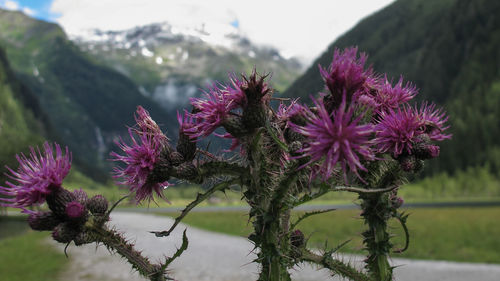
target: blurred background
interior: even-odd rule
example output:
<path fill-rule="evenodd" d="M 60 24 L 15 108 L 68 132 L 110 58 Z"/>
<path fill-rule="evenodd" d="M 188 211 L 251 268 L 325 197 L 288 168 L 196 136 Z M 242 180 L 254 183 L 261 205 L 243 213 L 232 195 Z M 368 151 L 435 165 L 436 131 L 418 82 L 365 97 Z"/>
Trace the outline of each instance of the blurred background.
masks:
<path fill-rule="evenodd" d="M 127 126 L 134 125 L 133 114 L 138 104 L 144 106 L 173 141 L 177 138 L 177 111 L 188 107 L 190 97 L 195 97 L 215 81 L 227 81 L 228 72 L 249 73 L 255 66 L 260 73 L 271 73 L 276 96 L 298 98 L 305 103 L 324 88 L 317 65 L 329 66 L 334 49 L 355 46 L 368 54 L 368 62 L 376 71 L 397 79 L 402 76 L 420 89 L 416 102 L 427 100 L 436 103 L 447 111 L 452 139 L 441 144 L 441 156 L 427 163 L 424 171 L 400 190 L 410 214 L 409 225 L 414 237 L 409 251 L 402 257 L 490 263 L 500 263 L 500 222 L 500 16 L 500 0 L 463 0 L 287 1 L 120 0 L 0 0 L 0 184 L 7 180 L 5 166 L 17 168 L 15 155 L 47 140 L 67 145 L 73 153 L 73 169 L 64 184 L 70 188 L 83 188 L 91 194 L 103 194 L 113 202 L 126 192 L 114 185 L 110 175 L 109 153 L 115 148 L 114 141 L 127 134 Z M 64 264 L 70 262 L 59 249 L 45 241 L 50 234 L 29 232 L 24 217 L 15 215 L 17 211 L 3 209 L 0 219 L 0 272 L 10 280 L 57 280 Z M 206 205 L 235 207 L 229 211 L 206 214 L 200 211 L 187 217 L 187 222 L 202 228 L 242 236 L 250 234 L 239 192 L 214 196 Z M 362 231 L 361 222 L 355 220 L 335 229 L 324 227 L 326 221 L 336 219 L 336 225 L 360 214 L 354 207 L 314 218 L 307 227 L 313 244 L 327 238 L 332 241 L 348 239 Z M 202 187 L 179 185 L 164 191 L 173 204 L 158 202 L 160 207 L 182 206 L 191 201 Z M 321 205 L 351 205 L 356 199 L 348 194 L 336 193 L 312 204 Z M 52 255 L 39 265 L 33 265 L 32 276 L 19 275 L 26 263 L 41 255 Z M 359 252 L 360 242 L 355 240 L 344 251 Z M 176 216 L 173 209 L 162 209 L 162 215 Z M 151 205 L 150 212 L 159 213 Z"/>

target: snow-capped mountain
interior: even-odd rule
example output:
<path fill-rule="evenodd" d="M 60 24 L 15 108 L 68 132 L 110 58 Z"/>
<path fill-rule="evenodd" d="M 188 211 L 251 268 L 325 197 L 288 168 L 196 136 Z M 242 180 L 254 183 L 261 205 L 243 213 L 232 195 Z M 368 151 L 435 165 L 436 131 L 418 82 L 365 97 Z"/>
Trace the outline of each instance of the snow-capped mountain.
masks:
<path fill-rule="evenodd" d="M 230 25 L 222 26 L 176 27 L 168 23 L 157 23 L 120 31 L 109 31 L 93 30 L 72 39 L 82 50 L 90 54 L 100 62 L 115 69 L 129 77 L 139 86 L 139 90 L 145 95 L 151 97 L 158 102 L 165 108 L 170 110 L 187 105 L 188 98 L 200 94 L 200 88 L 206 88 L 214 81 L 227 81 L 227 72 L 242 73 L 249 73 L 255 66 L 260 73 L 272 73 L 272 84 L 279 91 L 283 90 L 302 72 L 302 67 L 296 59 L 284 59 L 276 49 L 266 46 L 256 46 L 240 33 L 238 28 Z"/>

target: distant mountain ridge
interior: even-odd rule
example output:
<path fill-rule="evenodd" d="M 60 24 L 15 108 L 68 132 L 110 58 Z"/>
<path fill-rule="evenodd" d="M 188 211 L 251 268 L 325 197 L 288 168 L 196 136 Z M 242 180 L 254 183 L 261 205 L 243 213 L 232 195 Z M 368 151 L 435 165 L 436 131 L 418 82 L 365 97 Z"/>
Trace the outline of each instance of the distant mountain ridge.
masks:
<path fill-rule="evenodd" d="M 447 171 L 452 173 L 457 169 L 465 169 L 472 166 L 487 166 L 495 175 L 500 175 L 500 19 L 500 1 L 492 0 L 479 0 L 475 1 L 457 0 L 429 1 L 421 0 L 399 0 L 362 21 L 330 45 L 327 51 L 320 56 L 310 68 L 285 91 L 284 96 L 301 97 L 305 103 L 309 100 L 308 95 L 323 91 L 323 83 L 319 74 L 318 65 L 328 66 L 331 61 L 334 49 L 350 46 L 358 46 L 360 51 L 368 53 L 368 61 L 379 74 L 386 72 L 396 79 L 402 74 L 406 80 L 413 81 L 420 90 L 417 99 L 437 102 L 448 111 L 453 139 L 443 144 L 440 158 L 430 163 L 427 173 Z"/>
<path fill-rule="evenodd" d="M 271 48 L 254 46 L 246 39 L 235 33 L 226 34 L 222 43 L 207 39 L 208 33 L 202 30 L 189 34 L 175 32 L 175 28 L 165 23 L 145 26 L 119 32 L 107 31 L 95 31 L 92 38 L 70 40 L 60 26 L 28 17 L 20 12 L 0 10 L 0 47 L 4 48 L 15 76 L 32 93 L 33 101 L 39 104 L 41 122 L 52 128 L 44 137 L 68 145 L 73 152 L 74 160 L 81 170 L 95 178 L 106 179 L 111 165 L 107 159 L 114 146 L 114 141 L 123 136 L 127 138 L 127 125 L 134 125 L 133 115 L 138 104 L 146 108 L 172 139 L 176 139 L 177 121 L 176 112 L 188 103 L 188 97 L 202 94 L 199 88 L 205 88 L 215 80 L 227 81 L 227 72 L 232 70 L 236 73 L 247 72 L 256 66 L 260 72 L 272 72 L 274 85 L 283 89 L 298 76 L 301 68 L 297 61 L 281 57 L 277 51 Z"/>
<path fill-rule="evenodd" d="M 279 90 L 283 90 L 302 72 L 302 67 L 296 59 L 284 59 L 276 49 L 269 47 L 256 46 L 247 38 L 241 35 L 237 29 L 228 25 L 225 30 L 212 31 L 202 26 L 198 28 L 186 28 L 175 26 L 165 22 L 151 24 L 121 31 L 105 31 L 95 30 L 82 37 L 74 37 L 74 42 L 85 52 L 97 58 L 99 62 L 118 71 L 131 79 L 139 86 L 142 93 L 158 102 L 167 110 L 171 110 L 186 106 L 188 102 L 187 98 L 200 94 L 199 88 L 204 88 L 215 81 L 227 81 L 227 72 L 232 71 L 238 74 L 244 72 L 249 73 L 255 66 L 261 72 L 269 72 L 273 74 L 272 84 Z"/>
<path fill-rule="evenodd" d="M 126 124 L 133 125 L 133 114 L 137 105 L 142 105 L 150 111 L 153 117 L 166 126 L 173 127 L 177 126 L 176 120 L 150 99 L 142 95 L 133 81 L 112 69 L 97 63 L 70 41 L 58 25 L 32 19 L 19 12 L 15 12 L 0 10 L 0 45 L 5 48 L 9 62 L 16 75 L 21 81 L 35 96 L 53 129 L 50 138 L 68 145 L 73 152 L 75 162 L 81 166 L 84 172 L 105 178 L 107 174 L 103 168 L 110 167 L 107 159 L 116 139 L 127 134 Z"/>

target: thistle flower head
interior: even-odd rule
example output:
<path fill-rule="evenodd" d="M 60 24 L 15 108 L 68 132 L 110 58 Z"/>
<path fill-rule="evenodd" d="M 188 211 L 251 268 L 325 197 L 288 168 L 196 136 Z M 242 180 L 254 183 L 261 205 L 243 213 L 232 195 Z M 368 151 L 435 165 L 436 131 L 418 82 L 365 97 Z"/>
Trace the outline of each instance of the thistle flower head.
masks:
<path fill-rule="evenodd" d="M 449 127 L 444 125 L 447 119 L 442 109 L 436 109 L 434 104 L 428 105 L 427 103 L 423 103 L 420 108 L 407 106 L 396 110 L 390 109 L 388 111 L 380 113 L 380 119 L 376 127 L 376 141 L 378 151 L 382 153 L 388 152 L 392 153 L 395 158 L 404 153 L 411 154 L 415 144 L 420 143 L 423 136 L 427 136 L 430 140 L 439 141 L 450 138 L 452 136 L 442 133 Z M 435 157 L 440 153 L 434 146 L 431 155 Z"/>
<path fill-rule="evenodd" d="M 279 121 L 294 121 L 301 116 L 303 116 L 306 114 L 306 110 L 303 105 L 298 104 L 298 99 L 295 99 L 291 101 L 291 102 L 288 106 L 281 102 L 276 113 L 276 116 Z"/>
<path fill-rule="evenodd" d="M 138 129 L 135 130 L 138 135 L 144 134 L 149 135 L 157 139 L 157 141 L 164 145 L 168 145 L 168 139 L 163 133 L 158 125 L 151 117 L 148 111 L 141 106 L 137 106 L 136 114 L 134 116 Z"/>
<path fill-rule="evenodd" d="M 159 198 L 164 198 L 162 190 L 171 184 L 165 181 L 161 182 L 151 182 L 150 177 L 156 164 L 160 162 L 160 157 L 162 150 L 162 145 L 160 141 L 153 136 L 145 134 L 138 135 L 139 141 L 133 136 L 133 130 L 129 129 L 129 134 L 132 141 L 132 145 L 127 145 L 122 139 L 116 142 L 117 146 L 126 154 L 122 155 L 112 152 L 112 161 L 119 161 L 125 164 L 125 168 L 117 167 L 114 168 L 115 175 L 114 176 L 115 179 L 121 179 L 117 184 L 129 186 L 130 190 L 136 193 L 136 201 L 138 203 L 144 200 L 151 201 L 155 192 Z"/>
<path fill-rule="evenodd" d="M 423 133 L 422 126 L 422 122 L 414 108 L 408 106 L 403 108 L 399 108 L 396 110 L 392 109 L 380 112 L 380 120 L 376 127 L 376 135 L 375 144 L 376 142 L 378 152 L 383 153 L 387 152 L 392 153 L 395 158 L 405 152 L 411 154 L 415 138 Z"/>
<path fill-rule="evenodd" d="M 185 110 L 184 114 L 179 114 L 181 113 L 177 112 L 177 118 L 179 125 L 179 134 L 184 134 L 188 135 L 190 130 L 192 130 L 192 128 L 196 126 L 196 121 L 192 114 L 191 114 L 186 111 Z"/>
<path fill-rule="evenodd" d="M 444 131 L 450 127 L 445 124 L 448 118 L 442 108 L 436 108 L 436 104 L 428 104 L 424 102 L 420 108 L 420 114 L 423 124 L 425 127 L 425 132 L 431 140 L 436 141 L 440 141 L 451 138 L 451 134 L 444 134 Z"/>
<path fill-rule="evenodd" d="M 60 188 L 63 180 L 68 173 L 71 167 L 71 156 L 66 146 L 66 151 L 64 156 L 61 148 L 58 144 L 54 144 L 55 151 L 50 143 L 46 142 L 43 144 L 44 152 L 42 153 L 39 148 L 30 148 L 31 152 L 28 158 L 24 154 L 16 155 L 19 165 L 17 172 L 7 167 L 10 174 L 6 175 L 12 180 L 17 182 L 17 184 L 9 181 L 5 181 L 6 187 L 0 186 L 0 194 L 9 198 L 0 198 L 0 205 L 17 208 L 23 208 L 37 204 L 43 203 L 48 195 Z"/>
<path fill-rule="evenodd" d="M 254 68 L 252 72 L 249 77 L 243 76 L 244 82 L 241 83 L 240 88 L 246 96 L 247 103 L 254 104 L 263 103 L 265 104 L 269 102 L 271 96 L 272 90 L 266 80 L 269 74 L 263 75 L 259 75 Z"/>
<path fill-rule="evenodd" d="M 373 131 L 372 124 L 358 124 L 361 117 L 353 118 L 353 107 L 346 108 L 345 98 L 340 107 L 329 115 L 322 100 L 313 100 L 318 110 L 315 114 L 308 110 L 307 117 L 307 124 L 302 127 L 291 123 L 291 128 L 308 138 L 305 148 L 301 148 L 302 157 L 311 156 L 310 161 L 302 167 L 323 159 L 319 172 L 323 175 L 323 180 L 327 180 L 332 174 L 339 163 L 344 173 L 345 180 L 348 169 L 359 176 L 358 169 L 367 170 L 361 163 L 361 158 L 368 160 L 374 160 L 374 154 L 371 148 L 371 143 L 369 136 Z"/>
<path fill-rule="evenodd" d="M 378 91 L 376 91 L 375 99 L 377 106 L 378 111 L 385 111 L 389 109 L 397 109 L 401 105 L 408 102 L 415 97 L 418 92 L 415 86 L 408 82 L 404 85 L 402 76 L 397 83 L 393 87 L 391 82 L 389 82 L 386 75 L 385 79 L 385 83 L 380 84 Z"/>
<path fill-rule="evenodd" d="M 204 93 L 205 98 L 190 98 L 191 105 L 196 109 L 196 113 L 192 114 L 193 117 L 200 121 L 192 128 L 186 131 L 192 138 L 205 137 L 209 135 L 217 129 L 221 125 L 232 110 L 238 107 L 238 105 L 228 93 L 227 90 L 216 85 L 213 85 L 208 92 Z"/>
<path fill-rule="evenodd" d="M 242 89 L 244 82 L 238 79 L 235 74 L 229 74 L 230 84 L 227 85 L 223 88 L 226 93 L 226 94 L 231 101 L 232 99 L 232 103 L 237 106 L 242 108 L 246 107 L 248 102 L 245 94 Z"/>
<path fill-rule="evenodd" d="M 320 73 L 331 95 L 330 97 L 335 105 L 339 105 L 344 94 L 347 96 L 348 101 L 352 101 L 352 98 L 360 95 L 367 90 L 367 86 L 370 85 L 375 84 L 376 79 L 373 75 L 371 68 L 365 69 L 365 65 L 367 57 L 365 53 L 361 53 L 358 58 L 357 53 L 357 48 L 347 48 L 342 52 L 336 48 L 333 59 L 329 67 L 325 69 L 321 66 L 319 66 Z M 329 107 L 327 104 L 327 110 Z M 337 106 L 333 106 L 335 109 Z"/>

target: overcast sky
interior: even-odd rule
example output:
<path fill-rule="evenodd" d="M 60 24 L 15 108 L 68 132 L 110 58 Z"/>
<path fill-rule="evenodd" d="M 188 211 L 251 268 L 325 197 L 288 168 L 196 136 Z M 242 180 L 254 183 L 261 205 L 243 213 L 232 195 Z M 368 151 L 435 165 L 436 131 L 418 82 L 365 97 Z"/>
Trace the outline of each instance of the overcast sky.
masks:
<path fill-rule="evenodd" d="M 20 10 L 27 14 L 45 20 L 59 23 L 69 35 L 76 35 L 87 29 L 120 30 L 150 23 L 167 21 L 175 25 L 192 26 L 199 26 L 203 23 L 211 27 L 235 26 L 255 43 L 275 46 L 285 57 L 296 56 L 309 63 L 324 51 L 332 41 L 355 25 L 358 21 L 393 2 L 395 0 L 310 0 L 304 1 L 282 0 L 118 0 L 0 0 L 1 7 L 13 10 Z"/>

